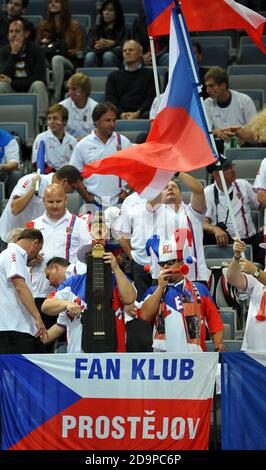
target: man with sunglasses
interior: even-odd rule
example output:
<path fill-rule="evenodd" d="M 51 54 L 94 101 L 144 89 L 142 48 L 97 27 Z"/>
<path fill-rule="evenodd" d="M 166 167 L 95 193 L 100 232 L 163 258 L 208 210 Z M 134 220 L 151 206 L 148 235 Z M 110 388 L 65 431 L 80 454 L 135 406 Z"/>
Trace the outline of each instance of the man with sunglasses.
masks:
<path fill-rule="evenodd" d="M 151 287 L 146 293 L 139 315 L 141 319 L 154 322 L 153 345 L 154 351 L 181 352 L 206 351 L 205 339 L 206 335 L 205 323 L 207 324 L 214 346 L 214 351 L 223 351 L 223 325 L 218 311 L 207 288 L 202 283 L 189 281 L 185 276 L 186 268 L 183 262 L 183 249 L 185 242 L 184 232 L 178 231 L 171 239 L 159 244 L 159 264 L 161 268 L 158 277 L 158 286 Z"/>

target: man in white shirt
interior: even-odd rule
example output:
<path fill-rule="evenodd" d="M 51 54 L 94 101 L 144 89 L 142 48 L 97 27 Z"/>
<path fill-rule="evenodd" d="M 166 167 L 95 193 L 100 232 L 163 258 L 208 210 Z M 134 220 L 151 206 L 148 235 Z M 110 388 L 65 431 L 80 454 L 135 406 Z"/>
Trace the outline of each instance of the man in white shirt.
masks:
<path fill-rule="evenodd" d="M 48 115 L 47 119 L 48 125 L 48 130 L 37 135 L 33 145 L 32 154 L 32 161 L 33 165 L 36 165 L 36 161 L 40 148 L 40 144 L 42 141 L 44 146 L 43 153 L 43 158 L 45 162 L 45 172 L 46 174 L 57 170 L 63 166 L 68 164 L 73 151 L 77 143 L 76 138 L 67 133 L 65 129 L 68 117 L 68 110 L 59 104 L 55 104 L 48 109 Z"/>
<path fill-rule="evenodd" d="M 94 126 L 92 118 L 92 113 L 97 103 L 96 101 L 90 98 L 91 86 L 89 77 L 81 73 L 76 73 L 70 77 L 67 83 L 68 91 L 68 98 L 60 102 L 69 112 L 67 124 L 66 128 L 67 132 L 73 136 L 78 140 L 80 140 L 88 135 L 93 130 Z"/>
<path fill-rule="evenodd" d="M 83 171 L 83 166 L 97 160 L 101 160 L 119 150 L 123 149 L 132 145 L 130 141 L 124 136 L 114 132 L 117 115 L 117 111 L 114 105 L 108 102 L 104 102 L 98 104 L 93 111 L 92 117 L 94 122 L 95 128 L 88 136 L 80 141 L 75 148 L 70 160 L 70 164 L 76 167 L 79 171 Z M 100 175 L 96 174 L 84 180 L 84 184 L 88 192 L 91 193 L 91 202 L 99 206 L 106 207 L 112 206 L 124 200 L 127 195 L 125 188 L 127 183 L 115 175 Z"/>
<path fill-rule="evenodd" d="M 230 126 L 243 126 L 249 122 L 256 114 L 256 108 L 254 103 L 249 96 L 228 88 L 229 82 L 227 72 L 219 67 L 213 67 L 205 74 L 205 83 L 209 97 L 205 101 L 205 105 L 211 129 L 215 137 L 227 142 L 236 134 L 229 129 Z"/>
<path fill-rule="evenodd" d="M 43 200 L 44 192 L 47 186 L 52 183 L 57 183 L 62 185 L 66 193 L 71 193 L 76 189 L 83 195 L 83 191 L 87 193 L 83 184 L 80 172 L 74 167 L 70 165 L 65 165 L 56 172 L 45 175 L 37 175 L 33 173 L 26 175 L 20 179 L 13 190 L 6 206 L 0 218 L 0 236 L 3 242 L 7 243 L 7 234 L 13 229 L 17 227 L 23 227 L 28 220 L 38 217 L 44 212 L 44 205 Z M 36 185 L 39 181 L 39 188 L 36 192 Z"/>
<path fill-rule="evenodd" d="M 256 233 L 256 229 L 253 222 L 251 214 L 251 209 L 258 209 L 259 205 L 257 200 L 255 191 L 250 183 L 243 179 L 237 179 L 234 166 L 231 160 L 221 156 L 220 159 L 221 165 L 228 191 L 240 238 L 247 244 L 253 245 L 253 259 L 264 266 L 264 254 L 259 245 L 263 240 L 263 232 Z M 216 244 L 220 246 L 226 246 L 234 241 L 235 234 L 233 224 L 229 212 L 227 200 L 223 190 L 218 170 L 215 164 L 208 165 L 208 170 L 212 175 L 215 182 L 204 189 L 205 193 L 207 208 L 206 216 L 204 222 L 204 244 Z"/>
<path fill-rule="evenodd" d="M 266 242 L 266 158 L 264 158 L 261 163 L 260 167 L 255 179 L 253 186 L 253 188 L 256 193 L 258 202 L 259 202 L 264 209 L 264 242 Z"/>
<path fill-rule="evenodd" d="M 266 313 L 265 309 L 266 305 L 266 275 L 265 271 L 258 269 L 255 264 L 242 257 L 242 253 L 244 253 L 246 245 L 243 241 L 236 239 L 233 246 L 234 255 L 227 272 L 227 280 L 240 291 L 249 294 L 250 298 L 248 313 L 242 346 L 242 351 L 266 352 Z M 266 245 L 262 244 L 264 249 Z"/>
<path fill-rule="evenodd" d="M 13 187 L 14 187 L 16 181 L 22 176 L 22 172 L 18 171 L 19 167 L 20 159 L 20 151 L 18 143 L 15 137 L 0 127 L 0 181 L 3 181 L 5 183 L 6 197 L 9 197 Z"/>
<path fill-rule="evenodd" d="M 64 190 L 62 186 L 57 184 L 51 184 L 46 189 L 44 193 L 44 201 L 45 211 L 42 216 L 27 223 L 27 227 L 33 227 L 41 230 L 44 240 L 42 255 L 31 269 L 32 282 L 34 295 L 36 304 L 40 310 L 42 303 L 51 291 L 51 287 L 45 273 L 46 263 L 54 256 L 61 256 L 71 263 L 75 263 L 77 259 L 77 253 L 79 246 L 91 242 L 91 236 L 85 222 L 70 212 L 66 209 L 67 198 Z M 51 325 L 48 320 L 52 317 L 44 318 L 44 321 L 47 327 Z"/>
<path fill-rule="evenodd" d="M 0 301 L 0 354 L 29 354 L 35 352 L 35 337 L 46 336 L 46 330 L 34 301 L 31 290 L 31 285 L 29 272 L 27 267 L 27 263 L 36 258 L 43 245 L 43 238 L 42 234 L 39 230 L 31 229 L 26 229 L 20 235 L 16 243 L 10 243 L 7 248 L 0 255 L 0 288 L 1 292 Z"/>

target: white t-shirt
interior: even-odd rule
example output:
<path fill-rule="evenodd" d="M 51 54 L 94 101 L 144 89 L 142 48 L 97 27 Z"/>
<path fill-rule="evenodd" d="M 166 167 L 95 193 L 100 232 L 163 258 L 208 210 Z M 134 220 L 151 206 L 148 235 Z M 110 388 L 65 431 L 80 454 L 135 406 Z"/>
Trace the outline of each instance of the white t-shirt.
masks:
<path fill-rule="evenodd" d="M 38 134 L 34 142 L 32 152 L 32 163 L 35 163 L 36 161 L 38 151 L 40 142 L 44 140 L 45 146 L 45 156 L 44 156 L 46 164 L 57 170 L 63 166 L 68 164 L 73 151 L 77 143 L 76 138 L 66 132 L 62 142 L 54 135 L 50 129 L 46 131 Z"/>
<path fill-rule="evenodd" d="M 79 171 L 83 171 L 83 165 L 93 162 L 97 160 L 101 160 L 117 151 L 118 141 L 116 132 L 113 133 L 106 143 L 97 137 L 93 130 L 90 135 L 80 141 L 75 148 L 70 160 L 70 164 L 76 167 Z M 89 192 L 94 195 L 96 201 L 106 207 L 108 207 L 118 203 L 118 196 L 122 189 L 127 183 L 117 176 L 113 175 L 100 175 L 96 174 L 84 180 L 84 184 Z M 132 146 L 132 144 L 125 136 L 120 135 L 122 149 Z"/>
<path fill-rule="evenodd" d="M 67 98 L 59 103 L 64 106 L 68 110 L 69 114 L 68 121 L 66 127 L 66 131 L 73 136 L 76 137 L 80 136 L 85 137 L 93 130 L 94 126 L 92 119 L 92 113 L 95 107 L 98 103 L 94 100 L 92 98 L 88 98 L 87 102 L 84 108 L 78 108 L 72 100 L 71 98 Z"/>
<path fill-rule="evenodd" d="M 51 287 L 48 280 L 46 278 L 44 271 L 46 264 L 52 257 L 57 256 L 65 258 L 72 263 L 76 263 L 77 259 L 77 251 L 79 247 L 84 244 L 91 243 L 91 237 L 86 224 L 83 220 L 71 214 L 67 209 L 65 215 L 60 219 L 54 223 L 51 219 L 48 218 L 46 213 L 33 221 L 34 227 L 42 231 L 44 242 L 41 253 L 43 256 L 41 263 L 31 268 L 32 281 L 34 297 L 46 297 L 51 291 Z"/>
<path fill-rule="evenodd" d="M 48 185 L 52 183 L 53 172 L 47 175 L 41 175 L 41 178 L 38 196 L 33 195 L 25 209 L 16 215 L 12 214 L 11 207 L 12 200 L 16 197 L 24 196 L 32 187 L 32 179 L 37 175 L 33 173 L 20 178 L 12 192 L 4 211 L 0 219 L 0 236 L 3 241 L 7 242 L 6 237 L 9 231 L 17 227 L 24 227 L 26 222 L 31 219 L 38 217 L 44 212 L 44 206 L 43 199 L 45 190 Z"/>
<path fill-rule="evenodd" d="M 256 192 L 259 190 L 265 190 L 266 192 L 266 158 L 264 158 L 261 163 L 260 167 L 254 182 L 253 187 Z M 266 233 L 266 207 L 264 210 L 264 236 Z"/>
<path fill-rule="evenodd" d="M 247 287 L 244 293 L 248 293 L 250 296 L 250 301 L 244 336 L 244 337 L 241 349 L 244 351 L 266 351 L 266 321 L 258 321 L 255 317 L 259 312 L 262 299 L 264 292 L 266 296 L 266 287 L 264 286 L 256 279 L 253 276 L 245 274 L 247 281 Z"/>
<path fill-rule="evenodd" d="M 10 141 L 4 148 L 4 155 L 1 161 L 0 160 L 0 164 L 5 164 L 10 162 L 14 162 L 14 161 L 18 163 L 20 162 L 19 157 L 19 146 L 17 141 L 15 138 L 11 140 Z"/>
<path fill-rule="evenodd" d="M 163 206 L 167 212 L 171 210 L 175 217 L 175 229 L 180 228 L 184 228 L 191 231 L 192 239 L 191 247 L 186 243 L 183 249 L 184 262 L 189 268 L 189 272 L 187 278 L 192 281 L 198 280 L 207 281 L 209 277 L 208 268 L 207 268 L 204 254 L 203 241 L 203 220 L 205 216 L 205 213 L 198 213 L 192 208 L 191 204 L 187 205 L 182 202 L 177 213 L 173 211 L 175 210 L 167 206 Z M 158 263 L 158 252 L 154 251 L 152 246 L 150 249 L 150 256 L 151 274 L 153 279 L 157 279 L 160 271 L 160 267 Z M 188 256 L 194 257 L 197 261 L 191 264 L 186 263 L 186 257 L 190 257 Z M 160 236 L 160 244 L 164 241 Z"/>
<path fill-rule="evenodd" d="M 67 333 L 67 353 L 78 353 L 83 352 L 81 347 L 82 333 L 82 326 L 80 318 L 75 316 L 71 317 L 64 311 L 59 314 L 57 321 L 57 325 L 66 327 Z M 66 287 L 60 291 L 56 291 L 54 298 L 63 300 L 67 300 L 73 302 L 77 299 L 77 296 L 72 292 L 70 287 Z M 80 298 L 80 305 L 86 308 L 86 303 Z"/>
<path fill-rule="evenodd" d="M 0 327 L 0 331 L 13 331 L 25 333 L 35 336 L 37 331 L 34 319 L 29 312 L 20 301 L 12 282 L 12 278 L 17 277 L 23 278 L 31 291 L 31 285 L 29 273 L 26 265 L 28 256 L 26 251 L 18 245 L 10 242 L 8 246 L 0 255 Z"/>
<path fill-rule="evenodd" d="M 221 128 L 225 128 L 234 125 L 243 126 L 249 122 L 257 113 L 255 105 L 253 101 L 249 96 L 234 90 L 230 90 L 231 96 L 231 100 L 230 104 L 226 107 L 220 107 L 217 103 L 216 99 L 210 97 L 205 100 L 205 105 L 207 114 L 211 129 Z"/>
<path fill-rule="evenodd" d="M 248 181 L 241 179 L 237 179 L 228 190 L 230 198 L 230 195 L 233 190 L 233 196 L 231 202 L 232 207 L 241 240 L 249 237 L 257 233 L 251 216 L 251 209 L 260 207 L 252 186 Z M 218 221 L 226 223 L 228 233 L 232 239 L 235 235 L 233 226 L 229 212 L 226 198 L 224 192 L 219 189 L 215 182 L 214 184 L 208 186 L 204 189 L 207 207 L 206 217 L 210 219 L 210 223 L 216 225 Z M 216 186 L 218 191 L 218 204 L 215 203 L 214 186 Z M 216 214 L 219 216 L 217 221 Z M 242 207 L 244 211 L 243 214 Z M 239 187 L 240 193 L 238 190 Z"/>
<path fill-rule="evenodd" d="M 150 259 L 146 252 L 146 241 L 155 234 L 164 239 L 169 239 L 174 232 L 175 228 L 175 212 L 165 209 L 165 206 L 161 205 L 158 207 L 151 208 L 145 199 L 141 198 L 137 193 L 133 193 L 124 200 L 121 209 L 121 214 L 114 226 L 115 230 L 121 234 L 126 238 L 130 238 L 132 250 L 131 254 L 135 262 L 143 266 L 149 264 Z"/>

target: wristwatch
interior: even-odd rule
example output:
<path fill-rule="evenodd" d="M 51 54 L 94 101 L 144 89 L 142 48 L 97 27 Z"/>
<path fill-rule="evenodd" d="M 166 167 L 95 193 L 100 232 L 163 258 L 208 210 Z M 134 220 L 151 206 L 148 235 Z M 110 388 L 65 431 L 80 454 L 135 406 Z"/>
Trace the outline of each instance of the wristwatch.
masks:
<path fill-rule="evenodd" d="M 254 277 L 257 278 L 259 277 L 261 270 L 257 268 L 255 272 L 253 274 Z"/>

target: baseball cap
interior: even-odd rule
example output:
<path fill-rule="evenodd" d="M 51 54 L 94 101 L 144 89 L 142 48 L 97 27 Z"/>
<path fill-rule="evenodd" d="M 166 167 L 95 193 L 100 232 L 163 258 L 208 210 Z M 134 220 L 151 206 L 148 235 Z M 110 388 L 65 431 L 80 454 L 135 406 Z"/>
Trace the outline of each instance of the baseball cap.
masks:
<path fill-rule="evenodd" d="M 228 169 L 228 168 L 232 167 L 232 162 L 231 158 L 228 158 L 221 154 L 220 154 L 218 162 L 219 161 L 221 165 L 220 167 L 217 167 L 215 163 L 212 164 L 207 166 L 207 169 L 208 173 L 212 173 L 214 171 L 219 171 L 219 169 L 224 170 Z"/>

